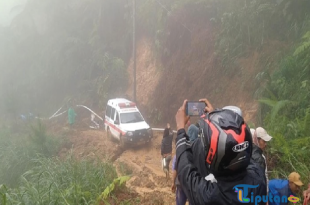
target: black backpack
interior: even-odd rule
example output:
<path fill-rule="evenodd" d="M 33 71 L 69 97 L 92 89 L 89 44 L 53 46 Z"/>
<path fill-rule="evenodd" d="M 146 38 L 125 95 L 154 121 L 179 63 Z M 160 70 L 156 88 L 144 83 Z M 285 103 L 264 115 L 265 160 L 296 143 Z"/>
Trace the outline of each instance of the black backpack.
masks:
<path fill-rule="evenodd" d="M 233 111 L 225 109 L 219 109 L 221 110 L 216 110 L 201 117 L 202 118 L 198 121 L 199 131 L 199 135 L 205 151 L 206 157 L 206 166 L 214 175 L 218 175 L 229 174 L 237 171 L 246 168 L 250 162 L 251 157 L 252 153 L 252 138 L 250 130 L 244 121 L 242 117 Z"/>

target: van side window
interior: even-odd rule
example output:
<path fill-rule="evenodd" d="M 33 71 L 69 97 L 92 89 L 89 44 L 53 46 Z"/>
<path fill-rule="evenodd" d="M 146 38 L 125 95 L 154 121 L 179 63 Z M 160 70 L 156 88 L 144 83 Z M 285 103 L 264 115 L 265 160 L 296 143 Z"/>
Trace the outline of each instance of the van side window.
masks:
<path fill-rule="evenodd" d="M 111 106 L 107 105 L 106 110 L 106 116 L 109 117 L 110 117 L 111 111 Z"/>
<path fill-rule="evenodd" d="M 110 117 L 113 121 L 115 119 L 114 114 L 115 116 L 115 108 L 112 108 L 111 111 L 111 113 Z"/>

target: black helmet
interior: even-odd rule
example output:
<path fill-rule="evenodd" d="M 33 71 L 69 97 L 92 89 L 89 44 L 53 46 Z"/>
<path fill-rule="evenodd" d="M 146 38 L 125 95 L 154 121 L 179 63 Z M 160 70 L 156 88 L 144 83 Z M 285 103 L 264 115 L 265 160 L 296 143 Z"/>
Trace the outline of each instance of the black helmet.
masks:
<path fill-rule="evenodd" d="M 243 118 L 240 115 L 233 111 L 228 109 L 220 109 L 207 114 L 200 119 L 199 122 L 201 140 L 203 144 L 205 149 L 206 159 L 206 165 L 209 170 L 215 175 L 219 175 L 230 174 L 233 172 L 246 168 L 249 164 L 252 152 L 252 140 L 251 133 L 248 127 L 245 123 Z"/>

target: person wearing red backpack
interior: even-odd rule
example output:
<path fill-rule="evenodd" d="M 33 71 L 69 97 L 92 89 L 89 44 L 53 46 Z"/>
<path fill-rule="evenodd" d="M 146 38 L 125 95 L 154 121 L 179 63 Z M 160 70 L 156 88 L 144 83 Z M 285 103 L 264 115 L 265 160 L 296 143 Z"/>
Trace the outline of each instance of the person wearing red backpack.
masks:
<path fill-rule="evenodd" d="M 221 205 L 225 204 L 234 205 L 240 204 L 240 200 L 249 200 L 251 194 L 255 196 L 261 196 L 266 195 L 266 181 L 263 168 L 252 159 L 257 158 L 263 158 L 258 154 L 252 155 L 252 150 L 258 148 L 257 145 L 252 143 L 252 136 L 250 130 L 240 115 L 232 110 L 226 109 L 213 110 L 212 106 L 206 98 L 199 101 L 205 102 L 206 106 L 205 110 L 206 114 L 199 121 L 199 137 L 191 145 L 184 128 L 190 117 L 185 114 L 186 100 L 177 112 L 175 117 L 177 126 L 176 151 L 176 160 L 177 176 L 181 186 L 191 205 Z M 249 204 L 266 204 L 266 202 L 252 201 L 245 202 Z"/>

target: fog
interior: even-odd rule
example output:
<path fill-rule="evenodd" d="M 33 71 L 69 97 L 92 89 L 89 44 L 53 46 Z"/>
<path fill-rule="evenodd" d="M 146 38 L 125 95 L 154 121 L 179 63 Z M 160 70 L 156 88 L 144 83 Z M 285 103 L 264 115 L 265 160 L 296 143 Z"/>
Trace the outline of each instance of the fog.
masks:
<path fill-rule="evenodd" d="M 0 97 L 0 114 L 8 116 L 17 116 L 22 113 L 32 112 L 36 115 L 46 115 L 53 112 L 61 106 L 65 105 L 68 99 L 74 99 L 76 103 L 85 104 L 93 108 L 103 109 L 107 100 L 112 97 L 124 96 L 130 80 L 127 69 L 132 62 L 133 38 L 133 16 L 132 1 L 98 0 L 0 0 Z M 149 39 L 152 58 L 158 68 L 171 69 L 183 69 L 186 76 L 186 66 L 203 70 L 209 67 L 223 68 L 223 72 L 242 67 L 236 59 L 247 58 L 253 52 L 259 52 L 271 42 L 277 42 L 281 45 L 291 45 L 298 42 L 307 29 L 308 1 L 293 2 L 285 0 L 263 1 L 223 1 L 203 0 L 166 1 L 152 0 L 147 2 L 142 0 L 136 0 L 136 36 L 137 42 L 145 37 Z M 210 53 L 191 53 L 191 50 L 198 50 Z M 210 57 L 216 59 L 210 63 L 203 60 Z M 200 49 L 196 42 L 200 45 L 206 45 Z M 276 51 L 271 54 L 276 56 Z"/>
<path fill-rule="evenodd" d="M 70 99 L 75 99 L 75 103 L 88 103 L 95 107 L 102 107 L 112 87 L 115 92 L 120 92 L 124 90 L 125 83 L 116 84 L 116 80 L 125 82 L 125 62 L 130 56 L 127 39 L 132 34 L 125 33 L 127 25 L 126 14 L 127 10 L 124 6 L 124 2 L 106 1 L 102 2 L 97 0 L 90 1 L 84 0 L 77 1 L 69 0 L 64 1 L 46 0 L 31 0 L 27 2 L 25 0 L 7 1 L 1 0 L 0 11 L 1 16 L 0 37 L 0 54 L 1 63 L 0 91 L 1 99 L 0 112 L 8 116 L 15 117 L 23 113 L 33 113 L 37 115 L 46 115 L 64 104 Z M 109 69 L 113 65 L 113 70 Z"/>
<path fill-rule="evenodd" d="M 24 9 L 25 3 L 26 5 L 27 0 L 1 0 L 0 3 L 0 25 L 5 26 L 9 26 L 13 18 Z"/>

